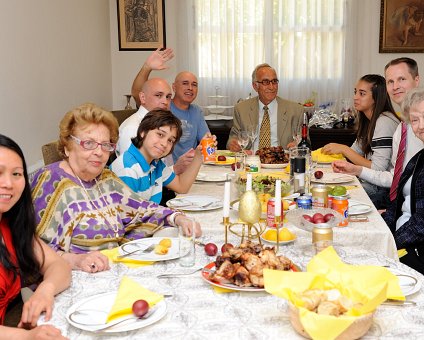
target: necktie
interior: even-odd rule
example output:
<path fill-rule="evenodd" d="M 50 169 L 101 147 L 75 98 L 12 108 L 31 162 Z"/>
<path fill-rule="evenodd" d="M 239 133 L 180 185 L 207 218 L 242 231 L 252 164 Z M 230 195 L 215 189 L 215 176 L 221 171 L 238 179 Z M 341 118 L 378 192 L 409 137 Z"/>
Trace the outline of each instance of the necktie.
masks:
<path fill-rule="evenodd" d="M 390 201 L 392 201 L 396 198 L 397 192 L 397 188 L 401 175 L 403 169 L 403 165 L 405 157 L 406 148 L 407 126 L 404 122 L 402 122 L 401 131 L 401 138 L 398 150 L 395 166 L 394 175 L 392 183 L 390 190 Z"/>
<path fill-rule="evenodd" d="M 269 111 L 267 106 L 264 106 L 263 111 L 264 109 L 263 119 L 260 127 L 259 140 L 259 149 L 263 148 L 264 147 L 270 147 L 271 145 L 271 137 L 270 124 Z"/>

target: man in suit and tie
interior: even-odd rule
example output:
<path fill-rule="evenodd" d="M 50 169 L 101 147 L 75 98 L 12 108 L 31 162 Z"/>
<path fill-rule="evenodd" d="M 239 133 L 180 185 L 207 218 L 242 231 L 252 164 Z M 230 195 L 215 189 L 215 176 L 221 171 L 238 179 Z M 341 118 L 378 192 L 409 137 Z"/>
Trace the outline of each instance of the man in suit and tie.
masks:
<path fill-rule="evenodd" d="M 252 73 L 252 85 L 258 96 L 252 98 L 238 103 L 235 107 L 233 124 L 227 144 L 227 148 L 232 151 L 240 151 L 241 149 L 237 137 L 241 131 L 247 131 L 253 129 L 258 137 L 250 147 L 255 150 L 268 146 L 287 146 L 292 140 L 292 136 L 293 128 L 299 128 L 303 117 L 303 107 L 296 103 L 278 97 L 278 85 L 279 81 L 274 68 L 267 64 L 259 64 Z"/>

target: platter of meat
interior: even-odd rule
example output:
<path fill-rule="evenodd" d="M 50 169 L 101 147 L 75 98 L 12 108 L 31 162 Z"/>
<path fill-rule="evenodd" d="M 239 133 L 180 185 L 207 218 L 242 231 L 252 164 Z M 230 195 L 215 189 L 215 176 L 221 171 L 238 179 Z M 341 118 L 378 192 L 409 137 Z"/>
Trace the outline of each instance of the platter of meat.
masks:
<path fill-rule="evenodd" d="M 280 255 L 276 255 L 274 247 L 266 247 L 260 244 L 255 244 L 251 242 L 241 243 L 240 247 L 229 248 L 221 255 L 217 256 L 216 261 L 210 263 L 204 267 L 201 274 L 203 279 L 210 284 L 219 287 L 232 290 L 239 291 L 253 292 L 264 291 L 264 286 L 263 269 L 268 268 L 268 269 L 301 271 L 291 260 L 284 256 Z"/>
<path fill-rule="evenodd" d="M 266 147 L 256 151 L 256 155 L 260 156 L 261 164 L 261 168 L 269 168 L 278 169 L 285 168 L 288 164 L 289 160 L 288 155 L 280 145 L 276 147 Z"/>

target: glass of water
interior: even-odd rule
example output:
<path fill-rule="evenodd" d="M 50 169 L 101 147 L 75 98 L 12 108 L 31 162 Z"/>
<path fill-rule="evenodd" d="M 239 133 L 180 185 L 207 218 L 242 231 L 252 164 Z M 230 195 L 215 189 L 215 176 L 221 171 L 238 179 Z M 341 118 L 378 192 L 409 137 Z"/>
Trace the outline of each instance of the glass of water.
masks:
<path fill-rule="evenodd" d="M 194 218 L 189 219 L 190 223 L 184 225 L 184 226 L 180 225 L 178 226 L 179 232 L 179 255 L 180 257 L 179 262 L 181 266 L 185 267 L 189 267 L 194 266 L 196 257 L 195 254 L 195 230 L 196 222 Z"/>

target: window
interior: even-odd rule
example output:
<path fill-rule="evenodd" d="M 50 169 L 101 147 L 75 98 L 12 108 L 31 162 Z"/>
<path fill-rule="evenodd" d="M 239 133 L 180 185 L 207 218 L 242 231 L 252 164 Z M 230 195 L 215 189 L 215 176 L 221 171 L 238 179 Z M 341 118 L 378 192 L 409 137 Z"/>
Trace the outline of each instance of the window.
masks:
<path fill-rule="evenodd" d="M 194 46 L 195 66 L 190 68 L 199 76 L 200 87 L 198 103 L 205 103 L 208 95 L 215 94 L 215 88 L 220 86 L 220 93 L 230 95 L 233 100 L 253 92 L 251 85 L 251 73 L 256 65 L 266 62 L 275 68 L 280 80 L 280 96 L 300 102 L 310 97 L 312 91 L 318 92 L 318 99 L 322 101 L 337 97 L 344 74 L 345 20 L 346 0 L 193 0 L 192 13 L 194 32 L 187 36 L 193 40 L 188 46 Z"/>

